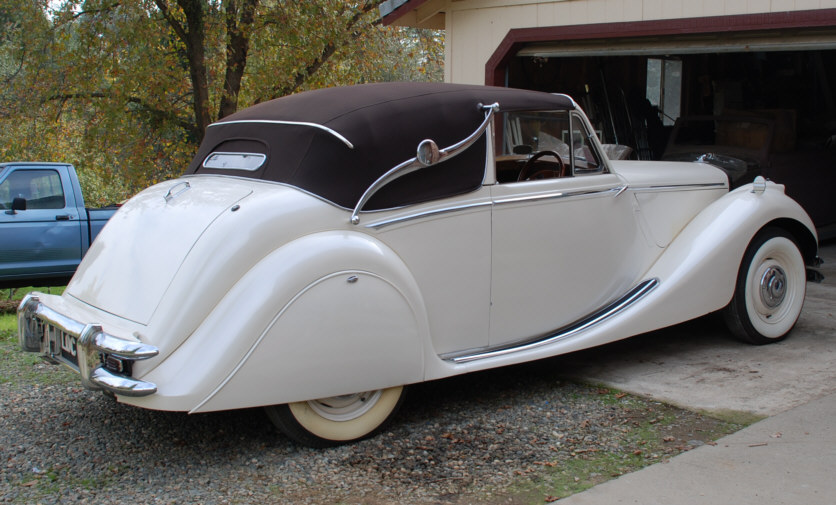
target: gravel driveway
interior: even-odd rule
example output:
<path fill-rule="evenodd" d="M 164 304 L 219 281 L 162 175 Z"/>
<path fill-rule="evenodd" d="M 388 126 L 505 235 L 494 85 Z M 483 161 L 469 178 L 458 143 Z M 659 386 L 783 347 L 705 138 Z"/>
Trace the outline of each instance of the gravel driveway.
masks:
<path fill-rule="evenodd" d="M 19 352 L 10 331 L 0 337 L 0 502 L 25 503 L 355 503 L 518 503 L 547 501 L 675 454 L 741 427 L 607 389 L 565 381 L 561 372 L 572 360 L 566 357 L 414 386 L 394 423 L 379 436 L 350 446 L 316 450 L 296 446 L 277 432 L 260 409 L 194 415 L 149 411 L 121 405 L 101 394 L 83 390 L 70 372 Z"/>

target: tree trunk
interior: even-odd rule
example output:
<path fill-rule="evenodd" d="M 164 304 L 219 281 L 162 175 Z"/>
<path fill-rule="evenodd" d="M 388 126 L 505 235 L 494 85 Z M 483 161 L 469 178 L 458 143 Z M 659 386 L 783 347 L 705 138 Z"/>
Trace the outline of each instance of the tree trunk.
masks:
<path fill-rule="evenodd" d="M 193 109 L 195 124 L 191 134 L 195 137 L 194 141 L 200 143 L 210 122 L 209 109 L 209 95 L 204 43 L 205 39 L 203 0 L 176 0 L 184 14 L 186 22 L 185 26 L 171 14 L 167 0 L 154 0 L 162 15 L 174 31 L 185 47 L 184 56 L 188 64 L 193 94 Z"/>
<path fill-rule="evenodd" d="M 205 58 L 205 36 L 203 4 L 202 0 L 177 0 L 186 17 L 186 38 L 187 54 L 191 79 L 193 87 L 193 108 L 196 125 L 196 132 L 199 136 L 198 141 L 201 141 L 210 122 L 209 107 L 209 95 L 207 73 Z"/>
<path fill-rule="evenodd" d="M 254 15 L 259 0 L 241 0 L 239 13 L 239 3 L 234 0 L 225 0 L 225 10 L 227 39 L 226 50 L 226 69 L 222 95 L 218 115 L 218 120 L 237 111 L 238 105 L 238 97 L 247 60 L 250 32 L 254 19 Z"/>

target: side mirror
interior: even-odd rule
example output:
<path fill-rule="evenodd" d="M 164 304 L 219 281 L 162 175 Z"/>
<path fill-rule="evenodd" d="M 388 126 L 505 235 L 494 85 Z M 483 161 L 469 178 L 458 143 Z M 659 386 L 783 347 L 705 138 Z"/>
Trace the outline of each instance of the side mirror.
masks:
<path fill-rule="evenodd" d="M 17 211 L 23 211 L 27 209 L 27 202 L 25 198 L 15 197 L 12 202 L 11 209 L 5 212 L 12 215 L 17 213 Z"/>
<path fill-rule="evenodd" d="M 436 143 L 430 139 L 425 139 L 418 144 L 416 160 L 423 166 L 429 166 L 438 162 L 442 156 Z"/>

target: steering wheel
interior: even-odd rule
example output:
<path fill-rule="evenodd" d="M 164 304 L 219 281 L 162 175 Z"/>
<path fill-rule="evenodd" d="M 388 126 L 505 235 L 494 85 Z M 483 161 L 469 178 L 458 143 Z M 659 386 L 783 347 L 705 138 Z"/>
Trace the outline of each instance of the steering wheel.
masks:
<path fill-rule="evenodd" d="M 517 181 L 522 181 L 537 178 L 565 177 L 566 173 L 566 167 L 562 159 L 556 152 L 548 150 L 539 151 L 526 161 L 526 163 L 518 176 Z M 551 156 L 558 161 L 559 170 L 547 169 L 534 170 L 536 161 L 544 156 Z"/>

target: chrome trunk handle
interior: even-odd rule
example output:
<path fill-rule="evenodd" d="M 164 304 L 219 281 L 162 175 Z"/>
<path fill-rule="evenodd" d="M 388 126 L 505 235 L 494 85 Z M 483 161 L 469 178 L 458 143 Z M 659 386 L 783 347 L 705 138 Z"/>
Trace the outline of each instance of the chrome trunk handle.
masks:
<path fill-rule="evenodd" d="M 164 197 L 165 201 L 168 202 L 172 199 L 178 196 L 189 189 L 190 189 L 190 183 L 187 181 L 181 181 L 171 187 Z M 175 192 L 174 189 L 183 186 L 182 188 Z"/>

